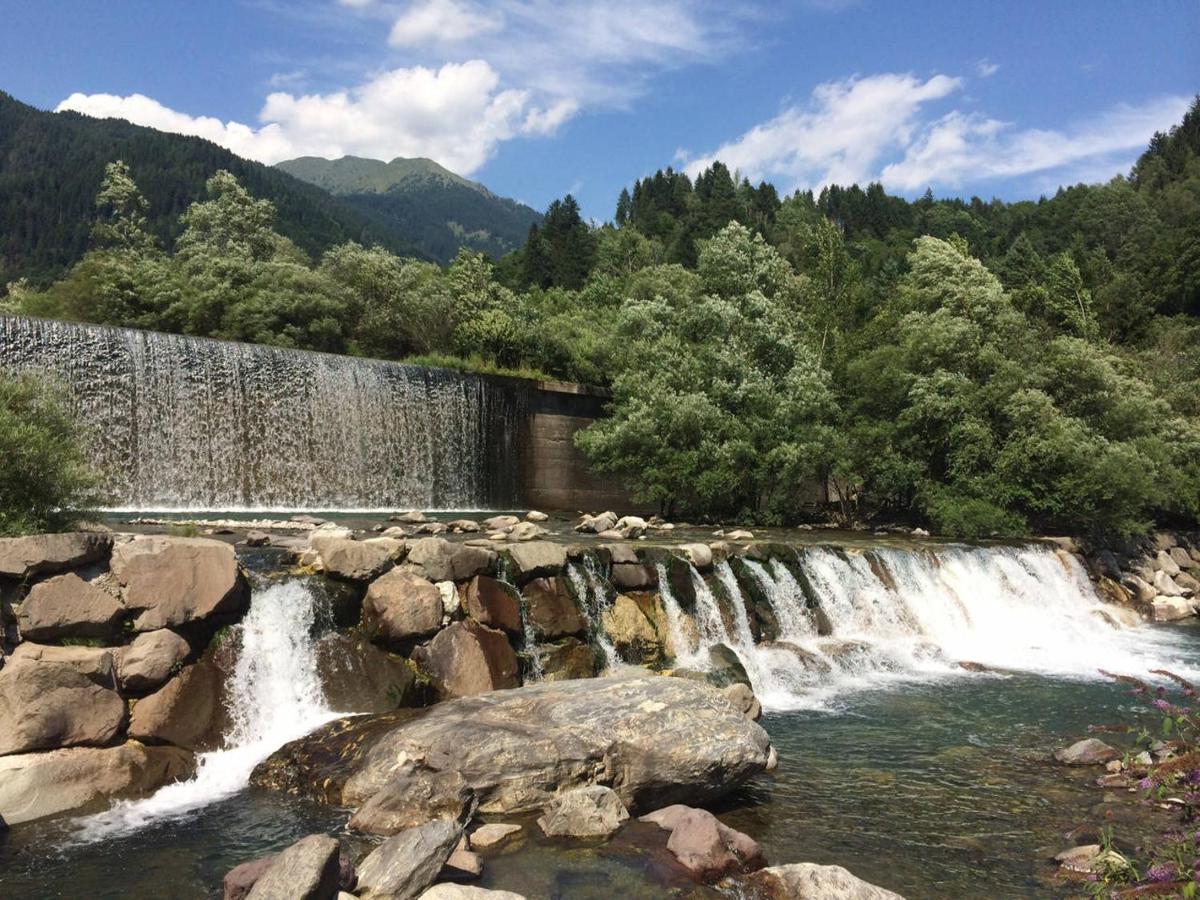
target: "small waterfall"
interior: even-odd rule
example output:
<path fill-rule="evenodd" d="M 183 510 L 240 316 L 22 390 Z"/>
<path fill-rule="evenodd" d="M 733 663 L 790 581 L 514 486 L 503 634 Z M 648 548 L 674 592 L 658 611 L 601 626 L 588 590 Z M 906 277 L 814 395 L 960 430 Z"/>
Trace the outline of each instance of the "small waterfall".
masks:
<path fill-rule="evenodd" d="M 603 619 L 605 593 L 593 557 L 585 556 L 581 564 L 573 561 L 569 564 L 567 572 L 574 594 L 580 605 L 588 624 L 588 631 L 605 656 L 605 669 L 611 670 L 620 666 L 622 662 L 614 646 L 604 630 Z"/>
<path fill-rule="evenodd" d="M 665 563 L 656 563 L 657 579 L 667 621 L 671 643 L 674 650 L 676 664 L 685 667 L 691 667 L 707 665 L 707 659 L 701 651 L 707 647 L 702 641 L 690 635 L 685 625 L 686 616 L 672 590 Z"/>
<path fill-rule="evenodd" d="M 537 643 L 535 630 L 528 607 L 528 602 L 522 595 L 520 607 L 523 637 L 523 645 L 529 660 L 529 670 L 523 680 L 526 684 L 543 681 L 545 673 L 543 664 L 537 649 Z"/>
<path fill-rule="evenodd" d="M 0 315 L 0 366 L 13 371 L 49 371 L 64 384 L 74 415 L 90 433 L 92 461 L 105 478 L 104 491 L 123 509 L 463 509 L 508 507 L 517 504 L 520 426 L 527 408 L 523 391 L 493 380 L 444 370 L 379 361 L 151 332 Z"/>
<path fill-rule="evenodd" d="M 316 668 L 316 654 L 311 634 L 316 612 L 316 597 L 302 581 L 288 581 L 255 592 L 245 619 L 236 627 L 241 644 L 232 680 L 228 688 L 228 704 L 233 723 L 222 749 L 198 755 L 196 774 L 191 780 L 168 785 L 144 800 L 119 802 L 108 811 L 80 820 L 79 840 L 100 840 L 133 831 L 157 820 L 177 818 L 222 799 L 246 787 L 253 768 L 282 745 L 301 736 L 339 715 L 327 708 Z"/>

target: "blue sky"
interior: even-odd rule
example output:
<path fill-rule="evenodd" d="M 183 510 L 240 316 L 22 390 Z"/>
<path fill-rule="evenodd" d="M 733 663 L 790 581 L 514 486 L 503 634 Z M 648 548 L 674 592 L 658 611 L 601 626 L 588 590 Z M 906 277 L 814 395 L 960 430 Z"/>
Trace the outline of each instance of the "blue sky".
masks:
<path fill-rule="evenodd" d="M 227 0 L 223 2 L 0 0 L 0 88 L 35 106 L 118 116 L 166 130 L 201 134 L 247 156 L 271 162 L 300 155 L 427 156 L 539 208 L 566 192 L 576 193 L 590 217 L 609 218 L 620 187 L 669 163 L 692 171 L 717 157 L 754 179 L 766 177 L 783 190 L 879 179 L 895 193 L 1023 198 L 1051 192 L 1061 183 L 1102 180 L 1127 169 L 1151 134 L 1176 122 L 1200 85 L 1200 6 L 1197 0 L 1038 2 L 827 0 L 725 4 L 699 0 L 622 2 L 527 0 Z"/>

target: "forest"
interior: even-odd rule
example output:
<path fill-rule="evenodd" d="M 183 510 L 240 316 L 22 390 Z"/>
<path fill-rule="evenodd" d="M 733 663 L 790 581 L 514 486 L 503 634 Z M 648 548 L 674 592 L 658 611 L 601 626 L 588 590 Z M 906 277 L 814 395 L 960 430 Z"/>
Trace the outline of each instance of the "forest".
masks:
<path fill-rule="evenodd" d="M 834 514 L 846 522 L 906 521 L 965 538 L 1053 531 L 1130 536 L 1157 524 L 1195 524 L 1200 508 L 1200 99 L 1172 131 L 1156 135 L 1129 174 L 1022 202 L 895 197 L 876 184 L 780 194 L 771 184 L 753 185 L 717 162 L 694 179 L 667 168 L 621 192 L 610 224 L 588 224 L 570 195 L 551 204 L 522 249 L 495 262 L 464 249 L 446 268 L 348 240 L 314 256 L 279 231 L 278 209 L 227 170 L 208 178 L 206 195 L 180 214 L 169 251 L 146 215 L 156 203 L 122 160 L 110 161 L 95 206 L 86 255 L 52 286 L 14 281 L 0 307 L 13 312 L 589 383 L 612 391 L 611 415 L 578 436 L 595 467 L 622 474 L 640 498 L 656 502 L 666 514 L 780 524 L 830 515 L 801 502 L 813 480 L 830 484 Z"/>

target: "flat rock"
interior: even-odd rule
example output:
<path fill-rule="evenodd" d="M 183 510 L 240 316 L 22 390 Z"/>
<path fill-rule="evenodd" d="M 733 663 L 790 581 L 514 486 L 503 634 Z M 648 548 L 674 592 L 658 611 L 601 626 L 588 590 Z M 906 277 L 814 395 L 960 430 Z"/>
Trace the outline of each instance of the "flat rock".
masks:
<path fill-rule="evenodd" d="M 516 824 L 491 823 L 480 826 L 469 835 L 469 845 L 473 850 L 488 849 L 498 846 L 523 830 L 521 826 Z"/>
<path fill-rule="evenodd" d="M 210 539 L 139 535 L 132 540 L 116 545 L 112 555 L 111 570 L 122 586 L 125 605 L 137 614 L 133 624 L 136 631 L 145 631 L 173 627 L 219 614 L 237 612 L 248 603 L 248 588 L 239 570 L 232 545 Z"/>
<path fill-rule="evenodd" d="M 361 862 L 358 869 L 358 896 L 364 900 L 407 900 L 418 897 L 432 884 L 461 838 L 463 830 L 461 824 L 453 819 L 439 819 L 415 828 L 408 829 L 384 841 Z"/>
<path fill-rule="evenodd" d="M 428 674 L 439 694 L 444 697 L 460 697 L 518 686 L 520 682 L 517 657 L 505 634 L 469 619 L 453 623 L 438 633 L 432 640 L 415 651 L 413 657 L 422 670 Z"/>
<path fill-rule="evenodd" d="M 98 685 L 72 665 L 39 660 L 8 663 L 0 672 L 0 755 L 24 753 L 29 751 L 83 745 L 101 745 L 109 743 L 119 734 L 126 721 L 126 702 L 113 690 Z"/>
<path fill-rule="evenodd" d="M 112 546 L 112 537 L 108 534 L 88 532 L 74 532 L 57 534 L 43 534 L 12 538 L 0 538 L 0 575 L 20 579 L 61 572 L 107 558 Z"/>
<path fill-rule="evenodd" d="M 69 573 L 51 578 L 33 585 L 21 606 L 17 619 L 22 637 L 26 640 L 60 640 L 66 638 L 84 638 L 111 639 L 118 629 L 120 621 L 128 611 L 116 597 L 73 573 Z"/>
<path fill-rule="evenodd" d="M 1062 764 L 1075 766 L 1103 764 L 1121 756 L 1121 752 L 1097 738 L 1087 738 L 1054 752 L 1054 759 Z"/>
<path fill-rule="evenodd" d="M 531 541 L 547 533 L 546 529 L 533 522 L 520 522 L 507 531 L 506 538 L 509 541 Z"/>
<path fill-rule="evenodd" d="M 548 836 L 563 836 L 579 838 L 606 838 L 617 832 L 630 815 L 617 794 L 611 789 L 602 785 L 590 785 L 565 791 L 550 801 L 538 821 L 539 828 Z"/>
<path fill-rule="evenodd" d="M 447 818 L 464 821 L 473 809 L 474 793 L 461 775 L 455 771 L 426 772 L 414 767 L 410 772 L 396 774 L 383 789 L 377 792 L 350 818 L 349 829 L 362 833 L 380 835 L 390 835 L 425 824 L 433 820 Z"/>
<path fill-rule="evenodd" d="M 565 545 L 544 541 L 532 541 L 518 544 L 506 548 L 504 552 L 511 565 L 513 576 L 521 583 L 536 577 L 557 575 L 565 568 L 567 560 L 567 549 Z"/>
<path fill-rule="evenodd" d="M 495 552 L 481 547 L 452 542 L 443 538 L 429 537 L 415 541 L 409 548 L 407 564 L 414 567 L 430 581 L 464 581 L 476 575 L 491 572 L 497 559 Z"/>
<path fill-rule="evenodd" d="M 368 633 L 388 643 L 400 643 L 432 635 L 441 628 L 444 609 L 441 595 L 437 587 L 426 579 L 410 571 L 395 568 L 372 582 L 368 588 L 363 602 L 362 621 Z"/>
<path fill-rule="evenodd" d="M 168 629 L 160 629 L 140 634 L 133 642 L 116 653 L 118 676 L 122 690 L 138 693 L 154 690 L 162 686 L 176 669 L 190 653 L 190 647 L 186 640 Z"/>
<path fill-rule="evenodd" d="M 438 878 L 444 881 L 467 881 L 476 879 L 482 875 L 484 867 L 483 858 L 475 853 L 460 847 L 451 852 Z"/>
<path fill-rule="evenodd" d="M 69 666 L 99 685 L 113 690 L 116 686 L 114 655 L 115 651 L 111 648 L 98 648 L 82 646 L 52 646 L 25 642 L 18 645 L 8 659 L 8 663 L 14 665 L 24 661 L 54 663 Z"/>
<path fill-rule="evenodd" d="M 760 896 L 774 900 L 904 900 L 901 895 L 877 886 L 858 878 L 843 867 L 808 863 L 800 863 L 765 868 L 748 876 L 744 881 L 760 892 Z"/>
<path fill-rule="evenodd" d="M 510 529 L 519 524 L 520 520 L 517 516 L 509 514 L 502 514 L 483 520 L 482 524 L 485 529 L 489 531 L 497 531 L 506 532 Z"/>
<path fill-rule="evenodd" d="M 402 549 L 403 543 L 390 538 L 380 538 L 376 541 L 359 541 L 347 538 L 339 538 L 323 542 L 319 550 L 323 568 L 329 575 L 348 581 L 365 582 L 375 578 L 392 567 L 397 543 Z"/>
<path fill-rule="evenodd" d="M 502 890 L 486 889 L 475 886 L 445 883 L 440 883 L 429 888 L 420 895 L 420 900 L 526 900 L 525 896 L 513 892 Z"/>
<path fill-rule="evenodd" d="M 334 900 L 339 888 L 339 845 L 336 839 L 323 835 L 309 835 L 290 846 L 274 857 L 270 866 L 255 882 L 248 895 L 248 900 Z"/>

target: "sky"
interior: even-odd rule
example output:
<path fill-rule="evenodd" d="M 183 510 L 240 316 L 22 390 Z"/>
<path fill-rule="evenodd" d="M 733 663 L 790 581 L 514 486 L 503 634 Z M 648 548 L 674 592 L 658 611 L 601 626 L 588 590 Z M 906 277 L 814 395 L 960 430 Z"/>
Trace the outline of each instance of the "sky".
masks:
<path fill-rule="evenodd" d="M 42 109 L 69 109 L 209 138 L 247 157 L 270 163 L 299 156 L 427 157 L 539 209 L 570 192 L 590 218 L 610 220 L 620 188 L 669 164 L 693 174 L 717 158 L 751 180 L 769 179 L 782 191 L 877 180 L 897 194 L 1022 199 L 1052 193 L 1060 185 L 1104 180 L 1127 171 L 1152 134 L 1177 122 L 1200 87 L 1200 0 L 805 0 L 722 3 L 705 0 L 498 0 L 204 0 L 0 0 L 0 89 Z"/>

